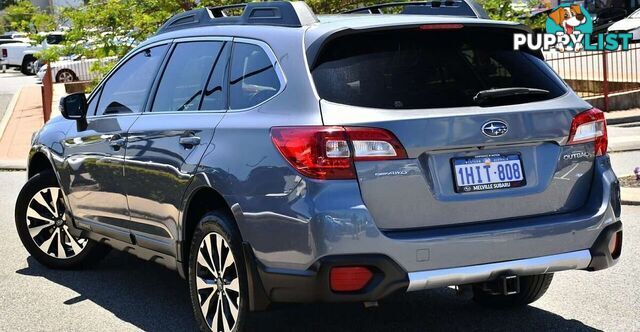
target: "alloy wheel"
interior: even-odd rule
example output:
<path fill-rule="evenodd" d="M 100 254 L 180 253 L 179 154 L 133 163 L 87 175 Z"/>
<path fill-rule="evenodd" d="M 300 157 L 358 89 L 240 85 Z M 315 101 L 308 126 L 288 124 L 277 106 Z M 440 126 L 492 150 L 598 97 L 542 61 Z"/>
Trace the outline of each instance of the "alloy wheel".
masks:
<path fill-rule="evenodd" d="M 226 240 L 219 234 L 212 232 L 204 237 L 199 247 L 196 265 L 196 286 L 201 312 L 211 330 L 217 332 L 226 332 L 234 330 L 238 317 L 240 308 L 240 288 L 236 263 L 231 250 Z"/>
<path fill-rule="evenodd" d="M 58 74 L 58 81 L 62 83 L 66 83 L 73 82 L 74 80 L 73 74 L 67 71 L 63 71 Z"/>
<path fill-rule="evenodd" d="M 66 259 L 74 257 L 84 250 L 87 243 L 86 239 L 75 237 L 71 235 L 66 224 L 65 217 L 65 207 L 60 188 L 54 187 L 49 187 L 41 190 L 32 197 L 27 208 L 26 221 L 29 234 L 32 239 L 41 251 L 52 257 L 59 259 Z"/>
<path fill-rule="evenodd" d="M 37 71 L 36 61 L 34 60 L 35 61 L 30 61 L 27 66 L 27 71 L 33 75 L 34 75 L 38 72 Z"/>

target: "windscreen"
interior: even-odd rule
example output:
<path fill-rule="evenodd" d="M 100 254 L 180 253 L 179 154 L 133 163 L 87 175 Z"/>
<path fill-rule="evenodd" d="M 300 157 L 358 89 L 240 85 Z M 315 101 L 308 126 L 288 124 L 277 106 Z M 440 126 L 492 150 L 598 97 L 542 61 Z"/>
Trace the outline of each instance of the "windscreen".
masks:
<path fill-rule="evenodd" d="M 424 26 L 410 29 L 379 31 L 351 34 L 337 37 L 326 44 L 320 52 L 312 70 L 312 75 L 320 97 L 332 102 L 356 106 L 391 109 L 415 109 L 453 107 L 510 105 L 555 98 L 566 93 L 566 87 L 544 61 L 529 53 L 513 50 L 513 31 L 491 28 L 461 28 L 445 30 L 433 30 Z M 481 91 L 505 88 L 528 88 L 545 90 L 549 93 L 502 95 L 479 104 L 474 98 Z"/>

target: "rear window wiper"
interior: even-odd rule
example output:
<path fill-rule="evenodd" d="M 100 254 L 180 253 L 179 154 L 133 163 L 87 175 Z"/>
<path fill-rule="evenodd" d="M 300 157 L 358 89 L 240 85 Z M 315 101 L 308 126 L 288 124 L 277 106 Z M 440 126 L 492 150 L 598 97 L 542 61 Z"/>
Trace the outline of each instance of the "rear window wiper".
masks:
<path fill-rule="evenodd" d="M 484 90 L 480 91 L 473 97 L 473 101 L 477 104 L 481 104 L 488 100 L 498 98 L 515 96 L 520 95 L 543 95 L 551 93 L 547 90 L 534 88 L 520 87 L 514 87 L 512 88 L 503 88 Z"/>

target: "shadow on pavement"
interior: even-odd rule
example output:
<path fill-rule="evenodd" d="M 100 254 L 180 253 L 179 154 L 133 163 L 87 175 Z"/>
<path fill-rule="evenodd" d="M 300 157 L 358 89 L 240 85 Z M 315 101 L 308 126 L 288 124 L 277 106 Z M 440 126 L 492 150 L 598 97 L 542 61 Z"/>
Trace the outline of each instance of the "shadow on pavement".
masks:
<path fill-rule="evenodd" d="M 299 304 L 275 305 L 270 311 L 254 313 L 246 326 L 248 331 L 421 331 L 489 330 L 493 331 L 524 330 L 598 331 L 575 320 L 567 320 L 556 314 L 533 307 L 510 310 L 496 310 L 484 308 L 476 305 L 466 297 L 457 295 L 450 289 L 438 290 L 395 295 L 381 302 L 379 307 L 365 310 L 362 304 L 355 303 L 343 304 Z M 21 275 L 42 277 L 75 291 L 81 295 L 63 302 L 68 305 L 88 300 L 111 312 L 117 317 L 143 330 L 164 331 L 180 331 L 195 330 L 188 293 L 187 284 L 174 272 L 153 263 L 143 262 L 129 255 L 114 251 L 102 262 L 91 269 L 76 271 L 59 271 L 46 269 L 29 256 L 27 268 L 17 271 Z"/>
<path fill-rule="evenodd" d="M 176 272 L 167 269 L 157 264 L 143 261 L 122 252 L 112 251 L 104 260 L 97 264 L 82 270 L 51 270 L 41 265 L 31 257 L 27 258 L 28 267 L 17 271 L 21 275 L 42 277 L 77 292 L 80 296 L 65 300 L 64 305 L 71 305 L 88 300 L 112 313 L 120 319 L 146 331 L 190 331 L 196 329 L 193 319 L 187 284 Z M 108 330 L 108 327 L 96 327 L 96 330 Z"/>

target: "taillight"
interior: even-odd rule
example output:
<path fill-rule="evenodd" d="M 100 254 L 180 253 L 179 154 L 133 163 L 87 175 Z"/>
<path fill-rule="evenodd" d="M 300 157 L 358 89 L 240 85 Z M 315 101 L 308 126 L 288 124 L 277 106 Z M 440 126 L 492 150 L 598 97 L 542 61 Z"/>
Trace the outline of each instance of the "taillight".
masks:
<path fill-rule="evenodd" d="M 3 47 L 2 52 L 2 57 L 8 57 L 7 49 L 4 49 Z"/>
<path fill-rule="evenodd" d="M 356 174 L 353 162 L 360 161 L 406 159 L 407 155 L 405 150 L 395 136 L 387 130 L 376 128 L 327 126 L 315 126 L 311 127 L 275 127 L 271 129 L 271 134 L 273 143 L 286 160 L 299 172 L 308 177 L 318 179 L 356 179 Z"/>
<path fill-rule="evenodd" d="M 579 144 L 589 142 L 594 142 L 596 156 L 600 156 L 606 154 L 608 145 L 608 139 L 605 116 L 603 112 L 596 108 L 594 108 L 580 113 L 575 116 L 572 122 L 568 144 Z"/>
<path fill-rule="evenodd" d="M 407 159 L 407 154 L 403 146 L 393 134 L 387 130 L 376 128 L 354 127 L 345 127 L 346 131 L 352 145 L 354 152 L 353 156 L 355 161 L 388 160 L 403 159 Z"/>

